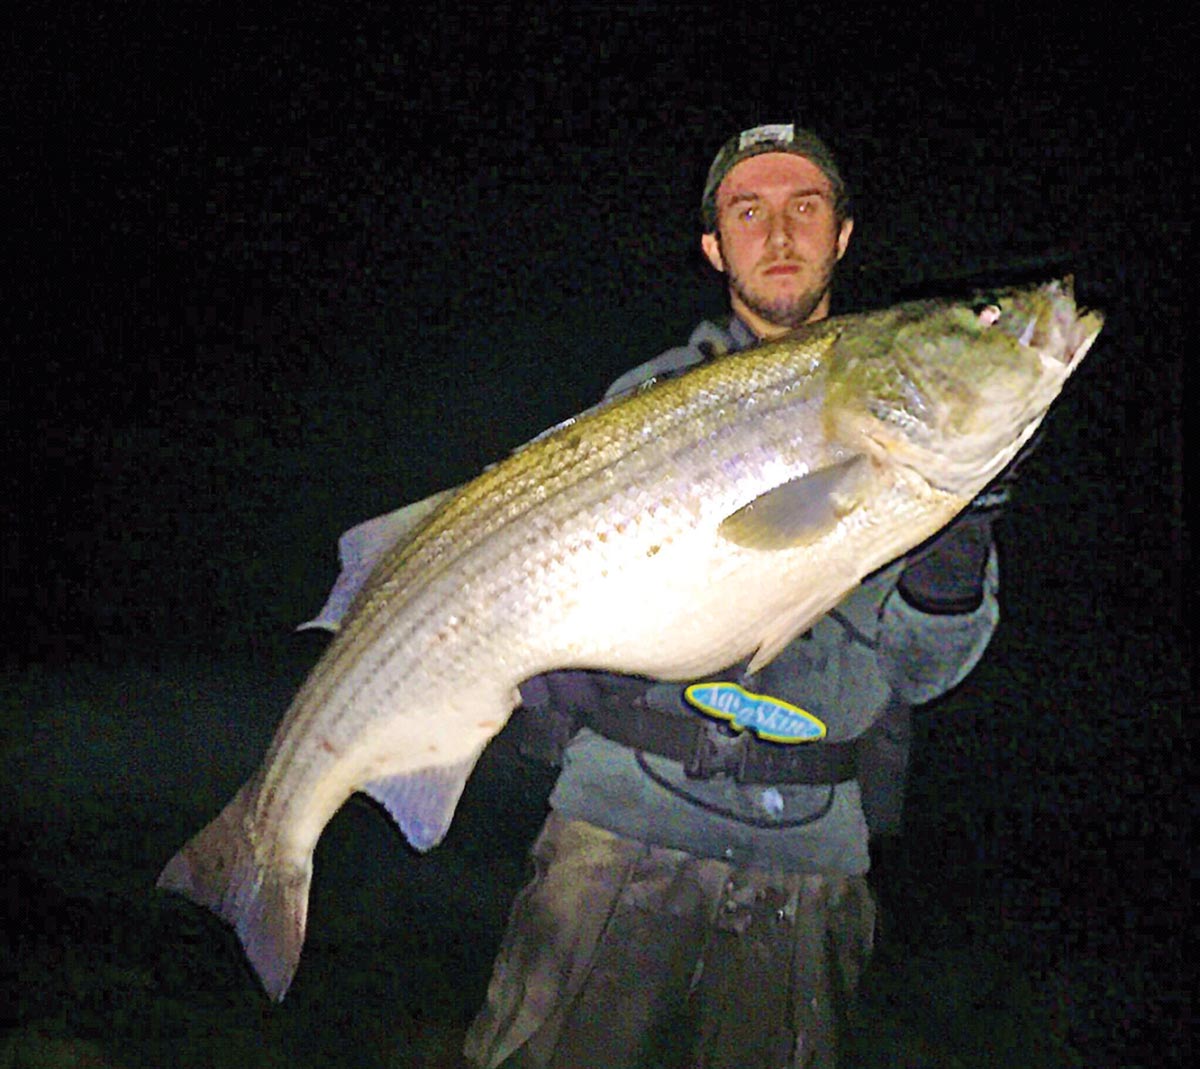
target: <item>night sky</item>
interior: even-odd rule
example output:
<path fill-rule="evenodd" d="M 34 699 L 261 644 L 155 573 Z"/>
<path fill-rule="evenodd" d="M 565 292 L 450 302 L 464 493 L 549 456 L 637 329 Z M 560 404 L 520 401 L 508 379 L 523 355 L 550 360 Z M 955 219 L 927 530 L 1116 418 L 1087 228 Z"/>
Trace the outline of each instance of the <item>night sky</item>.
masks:
<path fill-rule="evenodd" d="M 1183 512 L 1184 250 L 1190 238 L 1194 158 L 1185 55 L 1195 27 L 1125 10 L 1118 20 L 991 5 L 905 5 L 901 13 L 811 13 L 804 5 L 586 4 L 543 15 L 536 6 L 301 4 L 267 16 L 250 4 L 20 4 L 5 41 L 8 222 L 3 575 L 6 662 L 12 672 L 155 662 L 178 656 L 310 658 L 320 647 L 289 632 L 318 608 L 336 572 L 335 537 L 352 523 L 463 480 L 547 426 L 592 403 L 617 374 L 685 338 L 696 321 L 725 309 L 722 286 L 698 255 L 698 201 L 706 166 L 726 136 L 759 122 L 799 121 L 833 144 L 855 197 L 856 230 L 836 294 L 839 311 L 1001 280 L 1074 272 L 1082 299 L 1106 310 L 1108 327 L 1054 411 L 1001 531 L 1005 620 L 957 732 L 982 726 L 1010 776 L 1004 811 L 1021 815 L 976 879 L 1018 880 L 1053 867 L 1063 902 L 1098 885 L 1097 904 L 1075 912 L 1080 930 L 1120 928 L 1104 960 L 1135 962 L 1149 977 L 1128 1036 L 1180 1036 L 1179 962 L 1161 948 L 1179 933 L 1178 873 L 1187 860 L 1181 715 L 1192 651 L 1182 618 L 1194 592 Z M 926 791 L 969 811 L 981 753 L 931 729 Z M 969 841 L 982 825 L 971 816 L 936 824 L 952 843 Z M 1096 1050 L 1120 1046 L 1107 1031 Z"/>
<path fill-rule="evenodd" d="M 839 293 L 841 309 L 881 303 L 971 274 L 989 281 L 1017 266 L 1069 268 L 1110 315 L 1110 334 L 1079 386 L 1093 435 L 1087 473 L 1126 521 L 1146 518 L 1152 542 L 1178 540 L 1181 251 L 1191 219 L 1182 214 L 1192 148 L 1181 115 L 1183 64 L 1171 62 L 1170 29 L 1128 21 L 1102 35 L 1070 18 L 963 10 L 953 24 L 920 15 L 809 21 L 799 14 L 722 16 L 700 5 L 585 5 L 551 18 L 485 7 L 442 13 L 302 4 L 291 18 L 214 18 L 207 5 L 63 5 L 53 14 L 24 13 L 12 38 L 10 188 L 10 455 L 4 559 L 10 658 L 165 639 L 222 646 L 277 632 L 321 598 L 337 533 L 351 522 L 469 476 L 539 430 L 587 404 L 623 369 L 683 339 L 697 319 L 723 310 L 723 292 L 697 252 L 697 195 L 714 150 L 728 134 L 756 122 L 795 119 L 819 129 L 839 150 L 857 200 L 857 229 Z M 1157 40 L 1157 53 L 1128 60 L 1128 40 Z"/>

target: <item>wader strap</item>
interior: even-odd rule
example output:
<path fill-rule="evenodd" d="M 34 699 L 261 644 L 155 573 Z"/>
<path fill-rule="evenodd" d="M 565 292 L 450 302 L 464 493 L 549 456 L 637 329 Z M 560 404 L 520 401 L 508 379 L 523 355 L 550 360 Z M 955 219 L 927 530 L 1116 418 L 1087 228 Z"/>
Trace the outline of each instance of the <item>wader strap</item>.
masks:
<path fill-rule="evenodd" d="M 607 738 L 638 751 L 658 755 L 681 763 L 690 778 L 706 779 L 725 774 L 742 783 L 829 785 L 857 778 L 857 741 L 784 744 L 760 740 L 749 731 L 736 733 L 724 725 L 695 716 L 677 716 L 651 709 L 626 706 L 619 709 L 594 707 L 581 717 L 588 727 Z"/>

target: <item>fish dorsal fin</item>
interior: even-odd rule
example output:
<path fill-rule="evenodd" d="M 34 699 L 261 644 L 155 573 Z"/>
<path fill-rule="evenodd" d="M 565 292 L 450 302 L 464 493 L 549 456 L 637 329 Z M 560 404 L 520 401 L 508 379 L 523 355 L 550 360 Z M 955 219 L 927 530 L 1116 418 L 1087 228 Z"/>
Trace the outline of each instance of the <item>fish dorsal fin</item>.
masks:
<path fill-rule="evenodd" d="M 476 764 L 480 749 L 461 762 L 453 765 L 429 768 L 382 778 L 363 784 L 360 789 L 380 803 L 398 824 L 410 844 L 418 851 L 425 852 L 440 843 L 449 828 L 466 782 Z"/>
<path fill-rule="evenodd" d="M 842 518 L 859 505 L 865 496 L 872 478 L 872 465 L 864 455 L 856 454 L 846 459 L 813 471 L 771 489 L 728 516 L 719 527 L 720 536 L 744 548 L 767 551 L 787 549 L 812 543 L 835 527 Z"/>
<path fill-rule="evenodd" d="M 390 549 L 409 538 L 443 501 L 458 489 L 451 488 L 383 515 L 367 520 L 344 532 L 338 542 L 340 573 L 322 609 L 315 618 L 299 625 L 296 630 L 324 629 L 336 633 L 350 605 L 376 565 Z"/>

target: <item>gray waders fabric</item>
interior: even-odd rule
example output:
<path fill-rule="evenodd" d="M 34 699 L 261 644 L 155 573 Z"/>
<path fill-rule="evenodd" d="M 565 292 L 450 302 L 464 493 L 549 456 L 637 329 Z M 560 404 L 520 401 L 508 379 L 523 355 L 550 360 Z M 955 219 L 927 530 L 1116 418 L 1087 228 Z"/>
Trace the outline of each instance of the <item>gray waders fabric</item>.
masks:
<path fill-rule="evenodd" d="M 551 814 L 534 848 L 535 876 L 517 898 L 484 1005 L 469 1031 L 463 1053 L 477 1066 L 513 1069 L 775 1069 L 835 1067 L 838 1042 L 872 944 L 875 909 L 864 877 L 764 873 L 626 840 L 591 825 Z"/>

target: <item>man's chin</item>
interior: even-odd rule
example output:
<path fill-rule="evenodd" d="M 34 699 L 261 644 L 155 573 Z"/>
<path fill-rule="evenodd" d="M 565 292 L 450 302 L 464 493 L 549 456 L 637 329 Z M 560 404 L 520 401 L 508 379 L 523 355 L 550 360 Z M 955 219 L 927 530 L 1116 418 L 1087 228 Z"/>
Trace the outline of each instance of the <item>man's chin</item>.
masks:
<path fill-rule="evenodd" d="M 807 293 L 787 298 L 780 298 L 773 300 L 743 300 L 747 307 L 759 317 L 769 323 L 789 329 L 793 329 L 808 322 L 819 307 L 824 297 L 823 293 Z"/>

